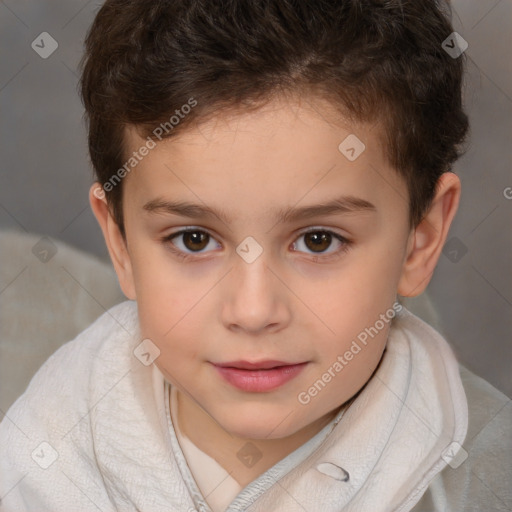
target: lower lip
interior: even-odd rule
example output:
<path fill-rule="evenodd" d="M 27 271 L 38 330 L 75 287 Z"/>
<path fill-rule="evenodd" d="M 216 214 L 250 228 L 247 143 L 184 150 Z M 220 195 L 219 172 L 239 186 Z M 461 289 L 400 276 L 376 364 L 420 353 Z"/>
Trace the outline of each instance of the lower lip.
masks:
<path fill-rule="evenodd" d="M 236 368 L 215 366 L 216 369 L 225 380 L 238 389 L 249 392 L 261 392 L 270 391 L 283 385 L 297 376 L 303 369 L 307 363 L 279 367 L 263 370 L 247 370 Z"/>

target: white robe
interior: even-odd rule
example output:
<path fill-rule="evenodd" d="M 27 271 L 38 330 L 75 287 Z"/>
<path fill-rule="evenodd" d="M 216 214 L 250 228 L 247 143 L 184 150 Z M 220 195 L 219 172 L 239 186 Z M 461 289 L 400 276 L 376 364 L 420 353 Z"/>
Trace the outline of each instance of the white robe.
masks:
<path fill-rule="evenodd" d="M 306 443 L 245 487 L 228 506 L 227 511 L 276 512 L 308 511 L 335 512 L 418 512 L 511 511 L 512 401 L 464 368 L 461 372 L 447 343 L 436 331 L 404 309 L 393 322 L 384 357 L 377 371 L 348 410 Z M 7 412 L 0 425 L 0 511 L 68 512 L 72 511 L 175 512 L 210 511 L 178 443 L 169 408 L 168 387 L 155 365 L 144 365 L 133 353 L 141 341 L 135 303 L 128 301 L 109 310 L 74 340 L 60 347 L 39 370 L 24 393 Z"/>

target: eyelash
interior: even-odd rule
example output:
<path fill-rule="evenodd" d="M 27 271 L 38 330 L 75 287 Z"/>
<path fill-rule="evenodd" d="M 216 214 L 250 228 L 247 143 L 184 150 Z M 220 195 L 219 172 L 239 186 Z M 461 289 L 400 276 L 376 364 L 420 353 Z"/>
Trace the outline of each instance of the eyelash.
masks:
<path fill-rule="evenodd" d="M 315 262 L 321 259 L 325 262 L 335 258 L 339 258 L 351 248 L 352 241 L 342 236 L 335 232 L 328 229 L 312 228 L 298 234 L 297 240 L 301 237 L 310 233 L 326 233 L 331 235 L 341 243 L 341 247 L 337 250 L 327 254 L 327 256 L 322 256 L 323 253 L 310 253 L 310 254 Z M 176 248 L 172 242 L 172 240 L 180 235 L 187 233 L 203 233 L 214 239 L 207 231 L 196 228 L 188 228 L 172 233 L 161 238 L 161 242 L 172 252 L 182 259 L 187 260 L 196 259 L 197 255 L 204 254 L 200 252 L 194 253 L 186 253 Z"/>

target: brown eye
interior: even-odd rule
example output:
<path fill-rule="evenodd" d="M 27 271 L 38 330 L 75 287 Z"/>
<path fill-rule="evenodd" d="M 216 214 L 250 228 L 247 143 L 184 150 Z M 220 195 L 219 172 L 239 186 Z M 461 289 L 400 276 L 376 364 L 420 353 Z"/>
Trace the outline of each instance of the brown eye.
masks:
<path fill-rule="evenodd" d="M 181 257 L 186 258 L 197 255 L 205 254 L 212 251 L 207 250 L 209 249 L 213 249 L 221 247 L 209 233 L 198 229 L 185 229 L 164 237 L 162 241 L 172 252 Z"/>
<path fill-rule="evenodd" d="M 315 232 L 309 232 L 304 235 L 305 245 L 311 250 L 315 252 L 322 252 L 329 248 L 332 242 L 332 236 L 329 232 L 317 231 Z"/>
<path fill-rule="evenodd" d="M 330 230 L 322 229 L 311 229 L 302 233 L 293 244 L 294 251 L 302 252 L 311 255 L 320 255 L 324 261 L 329 257 L 334 257 L 340 255 L 348 250 L 352 242 L 335 232 Z"/>
<path fill-rule="evenodd" d="M 199 251 L 205 248 L 208 244 L 209 236 L 207 233 L 199 231 L 189 231 L 183 233 L 183 243 L 188 250 L 195 251 Z"/>

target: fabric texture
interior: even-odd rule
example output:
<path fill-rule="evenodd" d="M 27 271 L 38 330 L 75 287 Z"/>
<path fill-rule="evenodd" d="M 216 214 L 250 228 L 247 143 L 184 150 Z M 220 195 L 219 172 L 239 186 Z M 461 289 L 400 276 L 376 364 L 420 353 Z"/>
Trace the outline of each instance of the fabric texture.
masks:
<path fill-rule="evenodd" d="M 477 510 L 511 510 L 512 502 L 510 494 L 511 426 L 511 401 L 480 378 L 463 369 L 461 375 L 449 346 L 436 331 L 404 309 L 393 323 L 385 355 L 378 370 L 346 412 L 324 437 L 315 437 L 245 487 L 228 507 L 227 512 L 320 511 L 400 511 L 429 512 Z M 168 387 L 158 369 L 145 358 L 138 325 L 136 303 L 128 301 L 110 309 L 74 340 L 60 347 L 37 372 L 26 391 L 7 412 L 0 425 L 0 511 L 7 512 L 36 511 L 175 511 L 180 512 L 211 511 L 192 475 L 178 441 L 169 410 Z M 469 401 L 469 428 L 466 397 Z"/>

